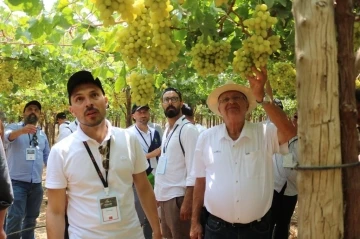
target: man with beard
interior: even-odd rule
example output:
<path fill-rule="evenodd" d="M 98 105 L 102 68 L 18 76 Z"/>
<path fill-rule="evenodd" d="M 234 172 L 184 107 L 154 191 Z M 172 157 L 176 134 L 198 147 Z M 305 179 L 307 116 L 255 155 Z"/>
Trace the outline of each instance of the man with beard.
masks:
<path fill-rule="evenodd" d="M 189 238 L 190 228 L 190 221 L 192 209 L 193 186 L 196 179 L 190 175 L 192 167 L 195 145 L 199 134 L 195 126 L 192 124 L 182 115 L 181 108 L 183 104 L 181 92 L 174 88 L 168 88 L 163 91 L 161 102 L 165 115 L 168 119 L 168 123 L 163 136 L 161 148 L 161 155 L 157 166 L 155 178 L 155 195 L 161 210 L 161 227 L 164 238 L 183 239 Z"/>
<path fill-rule="evenodd" d="M 67 84 L 67 88 L 70 106 L 69 110 L 77 119 L 79 123 L 77 131 L 53 146 L 49 156 L 46 178 L 46 186 L 48 190 L 47 225 L 47 238 L 64 238 L 64 231 L 65 225 L 64 221 L 65 210 L 67 210 L 69 225 L 69 238 L 74 239 L 83 238 L 92 239 L 115 239 L 119 238 L 134 239 L 144 238 L 135 209 L 134 196 L 132 186 L 134 184 L 138 193 L 141 204 L 153 230 L 153 239 L 162 239 L 154 194 L 145 172 L 148 167 L 147 160 L 135 135 L 124 129 L 113 127 L 106 117 L 106 112 L 108 101 L 99 78 L 94 79 L 93 75 L 88 71 L 79 71 L 72 75 Z M 66 192 L 68 192 L 68 204 L 66 208 Z"/>
<path fill-rule="evenodd" d="M 148 169 L 146 170 L 149 181 L 153 186 L 154 178 L 153 171 L 157 165 L 158 156 L 162 153 L 160 148 L 161 144 L 161 140 L 159 132 L 153 128 L 149 127 L 148 123 L 150 118 L 150 109 L 148 105 L 141 106 L 133 105 L 132 110 L 132 116 L 135 123 L 129 129 L 136 135 L 145 154 L 148 161 L 149 165 Z M 135 207 L 141 224 L 144 232 L 145 239 L 152 239 L 152 233 L 150 225 L 148 220 L 145 215 L 138 198 L 136 191 L 134 187 Z"/>
<path fill-rule="evenodd" d="M 47 137 L 45 134 L 37 125 L 41 112 L 41 105 L 38 101 L 34 100 L 26 104 L 23 111 L 23 122 L 10 124 L 6 126 L 4 139 L 7 151 L 7 158 L 10 176 L 13 188 L 14 198 L 14 204 L 9 208 L 6 223 L 6 232 L 9 239 L 16 239 L 20 238 L 27 239 L 34 239 L 34 228 L 36 225 L 36 220 L 39 215 L 43 197 L 42 178 L 43 165 L 46 165 L 50 149 Z M 23 230 L 23 233 L 13 233 Z M 24 230 L 29 228 L 31 230 Z"/>

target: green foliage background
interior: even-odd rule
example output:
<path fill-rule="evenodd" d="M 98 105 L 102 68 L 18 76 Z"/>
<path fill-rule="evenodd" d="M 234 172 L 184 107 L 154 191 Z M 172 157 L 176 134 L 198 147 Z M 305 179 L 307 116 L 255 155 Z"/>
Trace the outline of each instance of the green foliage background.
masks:
<path fill-rule="evenodd" d="M 45 10 L 43 2 L 39 0 L 5 0 L 4 4 L 0 4 L 0 61 L 13 60 L 21 61 L 24 65 L 41 68 L 43 83 L 27 88 L 17 87 L 8 92 L 0 92 L 0 109 L 7 113 L 8 121 L 18 120 L 21 115 L 23 106 L 28 100 L 37 99 L 43 104 L 44 120 L 52 123 L 57 112 L 68 109 L 66 86 L 67 80 L 72 73 L 81 69 L 87 69 L 102 80 L 110 101 L 109 117 L 118 117 L 122 126 L 126 126 L 126 120 L 131 105 L 126 102 L 118 102 L 114 96 L 120 91 L 126 91 L 128 87 L 125 80 L 126 75 L 132 71 L 144 71 L 140 64 L 136 69 L 128 69 L 121 56 L 115 49 L 117 45 L 117 32 L 126 25 L 120 16 L 115 16 L 117 24 L 110 27 L 104 27 L 99 19 L 99 13 L 92 2 L 88 0 L 57 0 L 50 11 Z M 151 103 L 153 110 L 154 121 L 162 122 L 163 113 L 159 103 L 159 98 L 164 85 L 178 88 L 183 92 L 185 101 L 191 105 L 196 107 L 198 119 L 205 120 L 216 117 L 206 108 L 206 97 L 215 88 L 230 79 L 238 83 L 247 85 L 247 81 L 234 74 L 231 67 L 233 53 L 229 57 L 228 69 L 218 76 L 199 77 L 191 65 L 191 59 L 188 53 L 201 36 L 205 39 L 210 38 L 214 40 L 224 39 L 231 43 L 232 52 L 241 47 L 242 41 L 246 36 L 242 22 L 249 17 L 257 4 L 266 3 L 270 9 L 271 15 L 276 16 L 279 20 L 272 32 L 281 36 L 282 48 L 272 57 L 270 65 L 276 62 L 286 62 L 293 63 L 294 57 L 294 23 L 291 11 L 291 1 L 281 0 L 229 0 L 228 4 L 220 7 L 215 7 L 214 2 L 209 0 L 186 0 L 181 6 L 177 0 L 170 0 L 173 6 L 172 17 L 177 19 L 177 26 L 173 26 L 173 34 L 175 39 L 181 42 L 182 46 L 178 61 L 172 63 L 168 69 L 162 72 L 147 71 L 155 75 L 156 81 L 155 85 L 157 94 Z M 295 87 L 291 87 L 288 95 L 276 95 L 278 89 L 274 89 L 275 97 L 285 100 L 285 110 L 290 114 L 294 112 L 296 107 L 295 94 Z M 257 120 L 264 119 L 264 112 L 259 108 L 253 112 L 252 119 Z M 294 79 L 284 79 L 283 86 L 295 86 Z"/>

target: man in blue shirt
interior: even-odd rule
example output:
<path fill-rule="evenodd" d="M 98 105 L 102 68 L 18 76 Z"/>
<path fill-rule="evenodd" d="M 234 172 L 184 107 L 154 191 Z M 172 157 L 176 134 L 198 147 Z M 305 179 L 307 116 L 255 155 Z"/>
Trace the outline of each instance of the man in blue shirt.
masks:
<path fill-rule="evenodd" d="M 14 198 L 14 203 L 9 209 L 6 224 L 6 232 L 8 235 L 7 239 L 34 239 L 34 229 L 24 230 L 28 228 L 34 228 L 36 225 L 36 220 L 39 215 L 43 196 L 42 181 L 42 177 L 43 165 L 46 164 L 50 149 L 47 137 L 40 128 L 36 126 L 41 113 L 41 104 L 35 100 L 27 103 L 24 108 L 23 115 L 23 121 L 7 125 L 5 129 L 4 139 L 7 151 L 7 159 L 10 176 L 13 188 Z M 25 231 L 19 233 L 13 233 L 23 230 Z"/>

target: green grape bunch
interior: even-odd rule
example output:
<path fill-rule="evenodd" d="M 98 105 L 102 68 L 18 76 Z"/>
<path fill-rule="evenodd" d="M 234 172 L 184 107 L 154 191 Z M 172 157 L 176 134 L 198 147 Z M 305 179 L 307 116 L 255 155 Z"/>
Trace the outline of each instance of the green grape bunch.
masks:
<path fill-rule="evenodd" d="M 117 11 L 119 15 L 120 14 L 122 19 L 129 22 L 133 21 L 136 15 L 135 12 L 134 5 L 134 0 L 93 0 L 94 4 L 95 2 L 95 7 L 99 10 L 100 14 L 100 19 L 102 20 L 105 27 L 116 24 L 113 15 Z"/>
<path fill-rule="evenodd" d="M 42 82 L 42 78 L 41 71 L 39 68 L 30 67 L 26 68 L 20 65 L 22 62 L 12 60 L 8 61 L 0 61 L 0 86 L 3 93 L 10 93 L 14 88 L 18 87 L 26 89 L 31 89 L 35 87 Z"/>
<path fill-rule="evenodd" d="M 289 98 L 295 97 L 296 93 L 296 72 L 294 64 L 287 62 L 278 62 L 269 67 L 268 72 L 268 79 L 270 82 L 271 86 L 274 91 L 274 93 L 280 97 L 291 97 Z"/>
<path fill-rule="evenodd" d="M 177 57 L 180 51 L 181 46 L 179 42 L 174 40 L 171 28 L 172 24 L 169 13 L 173 8 L 170 4 L 170 2 L 165 0 L 161 1 L 147 0 L 145 2 L 137 1 L 135 7 L 139 13 L 134 21 L 118 31 L 118 47 L 115 49 L 122 54 L 123 58 L 129 67 L 132 68 L 138 65 L 138 63 L 142 64 L 146 70 L 151 70 L 155 69 L 160 72 L 168 68 L 171 63 L 177 61 Z M 148 6 L 144 4 L 149 4 Z"/>
<path fill-rule="evenodd" d="M 218 42 L 211 41 L 207 44 L 200 42 L 195 45 L 191 50 L 190 54 L 192 57 L 192 64 L 194 68 L 200 76 L 205 76 L 213 74 L 213 75 L 217 75 L 225 71 L 227 67 L 227 63 L 229 54 L 230 54 L 231 46 L 229 42 L 223 40 Z"/>
<path fill-rule="evenodd" d="M 136 104 L 137 105 L 147 105 L 154 96 L 154 79 L 153 75 L 147 74 L 140 74 L 136 72 L 132 72 L 127 78 L 126 80 L 130 86 L 131 88 L 131 96 L 132 102 Z"/>
<path fill-rule="evenodd" d="M 121 53 L 123 58 L 127 64 L 131 68 L 137 66 L 138 58 L 144 57 L 141 54 L 141 48 L 148 48 L 150 42 L 152 37 L 152 33 L 149 24 L 150 19 L 149 10 L 143 5 L 139 5 L 137 8 L 140 12 L 136 19 L 130 24 L 123 28 L 118 31 L 118 47 L 115 49 Z"/>
<path fill-rule="evenodd" d="M 277 19 L 271 16 L 266 4 L 262 4 L 256 6 L 255 10 L 251 18 L 244 21 L 243 24 L 245 26 L 249 36 L 244 40 L 241 48 L 234 52 L 233 67 L 233 71 L 240 74 L 241 77 L 245 78 L 249 76 L 253 75 L 252 67 L 260 68 L 266 66 L 270 55 L 277 51 L 281 46 L 280 41 L 280 37 L 277 35 L 271 35 L 271 28 L 277 23 Z"/>
<path fill-rule="evenodd" d="M 2 93 L 10 93 L 14 86 L 10 79 L 12 76 L 14 69 L 15 61 L 0 61 L 0 86 Z"/>

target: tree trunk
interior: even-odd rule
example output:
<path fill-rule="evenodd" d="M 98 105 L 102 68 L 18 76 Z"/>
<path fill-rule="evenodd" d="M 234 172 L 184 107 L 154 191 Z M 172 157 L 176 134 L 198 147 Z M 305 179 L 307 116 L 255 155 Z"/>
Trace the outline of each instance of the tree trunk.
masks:
<path fill-rule="evenodd" d="M 299 127 L 298 131 L 299 139 L 299 166 L 312 166 L 310 167 L 337 165 L 341 164 L 340 137 L 339 102 L 337 51 L 333 0 L 317 0 L 313 1 L 293 0 L 293 11 L 295 22 L 297 84 Z M 343 204 L 341 170 L 337 169 L 329 170 L 298 170 L 299 216 L 298 226 L 299 238 L 330 239 L 338 239 L 343 238 L 344 231 L 343 226 Z"/>
<path fill-rule="evenodd" d="M 339 66 L 340 88 L 340 103 L 341 135 L 342 160 L 344 164 L 358 162 L 357 158 L 358 150 L 357 146 L 358 140 L 356 125 L 357 116 L 356 112 L 355 95 L 355 84 L 354 59 L 353 32 L 354 14 L 350 14 L 353 7 L 352 1 L 338 1 L 336 8 L 336 21 L 338 36 L 342 36 L 338 38 L 339 52 L 338 60 Z M 343 184 L 345 207 L 344 228 L 345 234 L 345 238 L 350 239 L 359 238 L 360 234 L 360 205 L 358 201 L 360 197 L 360 167 L 352 167 L 343 170 Z"/>
<path fill-rule="evenodd" d="M 131 110 L 132 107 L 131 102 L 131 93 L 130 88 L 127 88 L 126 91 L 126 98 L 127 100 L 125 104 L 126 109 L 126 113 L 125 118 L 126 128 L 132 125 L 133 124 Z"/>

